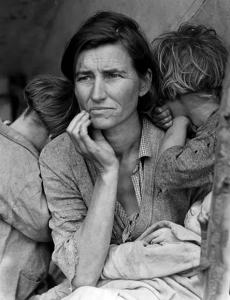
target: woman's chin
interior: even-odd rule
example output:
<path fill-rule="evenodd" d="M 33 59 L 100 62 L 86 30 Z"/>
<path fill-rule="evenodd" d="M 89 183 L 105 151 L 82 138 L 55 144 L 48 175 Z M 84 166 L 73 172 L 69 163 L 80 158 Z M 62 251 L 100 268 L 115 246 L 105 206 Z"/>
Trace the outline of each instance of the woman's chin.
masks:
<path fill-rule="evenodd" d="M 92 127 L 96 129 L 103 130 L 109 129 L 113 127 L 113 123 L 112 125 L 110 120 L 100 119 L 102 118 L 98 119 L 100 118 L 92 118 L 91 120 L 92 124 L 91 122 Z"/>

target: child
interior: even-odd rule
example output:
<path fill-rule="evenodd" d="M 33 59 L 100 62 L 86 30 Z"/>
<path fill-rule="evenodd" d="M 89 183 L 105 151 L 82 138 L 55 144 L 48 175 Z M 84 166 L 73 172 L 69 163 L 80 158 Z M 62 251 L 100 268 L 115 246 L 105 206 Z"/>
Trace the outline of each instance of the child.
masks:
<path fill-rule="evenodd" d="M 173 190 L 181 188 L 189 188 L 201 186 L 207 186 L 205 193 L 192 198 L 194 203 L 194 201 L 203 199 L 212 188 L 211 180 L 215 159 L 215 148 L 219 106 L 222 83 L 224 76 L 228 53 L 225 47 L 213 29 L 208 29 L 203 25 L 198 26 L 187 24 L 183 24 L 177 31 L 164 34 L 153 41 L 153 53 L 157 63 L 159 71 L 159 82 L 158 87 L 159 101 L 159 105 L 165 104 L 170 108 L 173 118 L 173 125 L 167 130 L 162 142 L 158 154 L 158 171 L 157 185 L 163 189 Z"/>
<path fill-rule="evenodd" d="M 0 178 L 0 226 L 1 230 L 0 243 L 0 299 L 27 299 L 35 290 L 39 284 L 47 275 L 50 262 L 50 247 L 52 240 L 48 224 L 50 217 L 43 189 L 38 159 L 41 150 L 50 140 L 63 132 L 78 111 L 78 106 L 72 88 L 72 84 L 66 80 L 46 75 L 41 75 L 29 82 L 25 89 L 25 99 L 27 103 L 27 108 L 20 117 L 9 126 L 0 122 L 0 151 L 1 155 L 0 162 L 1 173 Z"/>
<path fill-rule="evenodd" d="M 221 41 L 217 36 L 213 29 L 208 29 L 202 25 L 198 26 L 186 24 L 180 27 L 178 31 L 164 34 L 153 41 L 153 53 L 156 59 L 160 72 L 158 89 L 160 102 L 168 105 L 174 118 L 177 118 L 173 123 L 171 130 L 167 132 L 159 155 L 172 145 L 184 146 L 184 140 L 191 129 L 191 122 L 195 127 L 195 134 L 202 140 L 201 135 L 205 137 L 211 133 L 209 129 L 213 129 L 212 133 L 214 134 L 217 117 L 216 117 L 219 106 L 220 98 L 220 93 L 226 65 L 228 53 Z M 167 141 L 169 136 L 178 140 L 174 142 Z M 212 146 L 207 144 L 207 147 Z"/>

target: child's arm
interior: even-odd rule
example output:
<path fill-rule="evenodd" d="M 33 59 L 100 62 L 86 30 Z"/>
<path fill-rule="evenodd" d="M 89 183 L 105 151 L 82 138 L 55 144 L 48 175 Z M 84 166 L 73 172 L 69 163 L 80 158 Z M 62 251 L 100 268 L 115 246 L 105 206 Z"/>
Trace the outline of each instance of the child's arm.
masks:
<path fill-rule="evenodd" d="M 183 116 L 180 116 L 173 119 L 173 123 L 171 127 L 167 130 L 163 139 L 160 146 L 158 154 L 158 159 L 159 159 L 162 153 L 169 148 L 173 147 L 174 146 L 184 146 L 186 142 L 187 135 L 188 129 L 189 131 L 191 127 L 191 123 L 190 121 L 187 117 Z"/>

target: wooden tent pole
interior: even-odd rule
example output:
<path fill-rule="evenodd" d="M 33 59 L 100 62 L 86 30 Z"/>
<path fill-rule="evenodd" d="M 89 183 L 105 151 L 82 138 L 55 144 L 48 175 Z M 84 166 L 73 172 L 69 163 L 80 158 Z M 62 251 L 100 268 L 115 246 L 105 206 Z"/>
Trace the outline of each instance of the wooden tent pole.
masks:
<path fill-rule="evenodd" d="M 210 263 L 210 267 L 205 272 L 205 286 L 203 300 L 224 300 L 228 299 L 230 282 L 230 61 L 229 59 L 223 86 L 223 93 L 221 102 L 218 132 L 217 137 L 216 160 L 214 175 L 213 194 L 210 216 L 207 235 L 207 257 Z"/>

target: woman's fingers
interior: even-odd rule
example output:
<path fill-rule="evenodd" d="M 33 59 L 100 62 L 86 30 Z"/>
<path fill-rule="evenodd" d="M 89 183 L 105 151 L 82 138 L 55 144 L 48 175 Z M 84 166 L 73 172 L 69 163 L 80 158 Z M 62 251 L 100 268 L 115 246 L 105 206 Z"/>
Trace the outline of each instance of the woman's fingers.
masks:
<path fill-rule="evenodd" d="M 161 236 L 159 236 L 157 237 L 152 239 L 151 244 L 158 244 L 162 242 L 163 242 L 163 240 Z"/>
<path fill-rule="evenodd" d="M 77 151 L 81 153 L 87 153 L 87 145 L 90 146 L 95 145 L 91 139 L 88 134 L 88 127 L 91 123 L 88 112 L 83 111 L 75 117 L 70 124 L 67 129 L 67 132 L 70 136 L 75 145 Z"/>
<path fill-rule="evenodd" d="M 68 134 L 69 133 L 73 132 L 72 131 L 77 125 L 86 114 L 86 111 L 82 110 L 84 111 L 82 111 L 74 117 L 72 121 L 70 123 L 67 129 Z"/>
<path fill-rule="evenodd" d="M 151 233 L 142 240 L 146 241 L 144 242 L 151 243 L 153 239 L 154 241 L 158 236 L 159 238 L 159 234 L 158 230 L 156 231 Z"/>
<path fill-rule="evenodd" d="M 100 130 L 92 129 L 91 132 L 91 137 L 88 132 L 88 128 L 91 123 L 88 112 L 83 111 L 75 117 L 72 121 L 68 127 L 67 131 L 70 137 L 75 145 L 76 151 L 78 152 L 86 158 L 90 159 L 90 160 L 94 161 L 95 165 L 99 171 L 103 171 L 116 167 L 117 169 L 117 160 L 114 151 L 105 139 Z"/>

